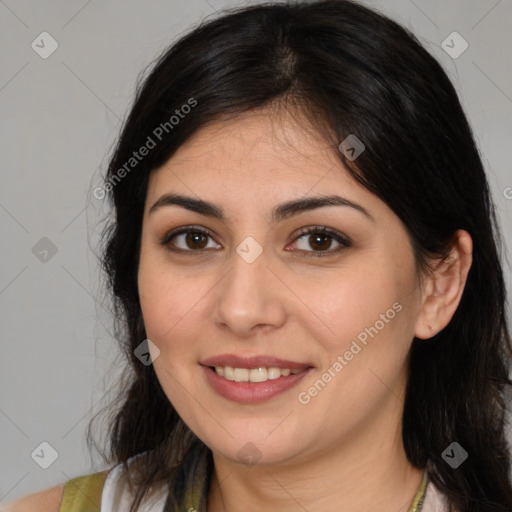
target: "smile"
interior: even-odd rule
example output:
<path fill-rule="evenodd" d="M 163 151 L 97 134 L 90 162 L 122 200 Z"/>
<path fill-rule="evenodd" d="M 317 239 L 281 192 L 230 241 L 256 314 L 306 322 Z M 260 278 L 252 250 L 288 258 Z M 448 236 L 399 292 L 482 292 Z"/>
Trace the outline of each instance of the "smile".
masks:
<path fill-rule="evenodd" d="M 292 370 L 288 368 L 268 367 L 260 367 L 251 369 L 226 366 L 217 366 L 213 368 L 217 374 L 227 380 L 237 382 L 263 382 L 280 378 L 281 376 L 286 377 L 290 375 L 290 374 L 295 375 L 301 372 L 303 370 L 297 369 Z"/>
<path fill-rule="evenodd" d="M 284 393 L 292 388 L 314 369 L 310 364 L 281 359 L 271 356 L 242 356 L 231 354 L 223 354 L 200 361 L 200 366 L 206 377 L 205 383 L 218 395 L 228 400 L 243 404 L 256 404 L 264 402 Z"/>

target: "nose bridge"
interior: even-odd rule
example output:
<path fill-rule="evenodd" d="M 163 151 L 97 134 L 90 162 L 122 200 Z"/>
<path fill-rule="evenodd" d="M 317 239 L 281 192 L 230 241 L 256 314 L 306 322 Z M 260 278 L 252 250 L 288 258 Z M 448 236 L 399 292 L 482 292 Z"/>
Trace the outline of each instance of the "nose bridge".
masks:
<path fill-rule="evenodd" d="M 234 252 L 231 257 L 231 270 L 226 279 L 222 298 L 227 303 L 231 302 L 230 307 L 242 309 L 248 307 L 251 303 L 253 308 L 258 307 L 257 302 L 261 301 L 266 291 L 261 289 L 261 283 L 268 279 L 266 265 L 268 262 L 267 254 L 264 254 L 263 247 L 258 243 L 254 237 L 248 236 L 236 247 Z"/>
<path fill-rule="evenodd" d="M 223 281 L 224 283 L 220 290 L 220 296 L 216 303 L 214 315 L 214 320 L 226 325 L 239 335 L 247 335 L 255 325 L 277 325 L 283 320 L 283 306 L 280 302 L 278 296 L 279 292 L 275 286 L 272 274 L 267 267 L 269 263 L 268 256 L 254 237 L 248 236 L 236 247 L 230 258 L 230 270 Z"/>

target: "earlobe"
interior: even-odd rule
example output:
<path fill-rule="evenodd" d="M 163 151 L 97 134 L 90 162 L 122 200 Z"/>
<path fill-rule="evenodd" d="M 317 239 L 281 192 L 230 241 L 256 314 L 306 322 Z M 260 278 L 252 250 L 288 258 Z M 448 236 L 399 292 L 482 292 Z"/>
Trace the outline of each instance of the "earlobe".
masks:
<path fill-rule="evenodd" d="M 463 230 L 457 230 L 454 235 L 450 251 L 446 257 L 431 262 L 432 272 L 430 276 L 426 278 L 427 282 L 424 287 L 421 310 L 417 319 L 415 331 L 415 337 L 421 339 L 429 339 L 447 326 L 453 316 L 460 302 L 466 283 L 467 278 L 472 262 L 472 240 L 470 234 Z"/>

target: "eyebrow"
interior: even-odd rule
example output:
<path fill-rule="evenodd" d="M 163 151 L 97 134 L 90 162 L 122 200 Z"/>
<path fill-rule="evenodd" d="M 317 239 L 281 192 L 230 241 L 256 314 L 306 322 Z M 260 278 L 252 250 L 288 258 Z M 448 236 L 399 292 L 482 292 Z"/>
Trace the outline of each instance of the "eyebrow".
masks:
<path fill-rule="evenodd" d="M 308 211 L 327 206 L 342 206 L 352 208 L 360 212 L 373 221 L 375 221 L 374 217 L 362 206 L 347 199 L 336 195 L 331 195 L 327 196 L 321 196 L 304 198 L 283 203 L 277 206 L 272 210 L 271 219 L 274 224 L 298 214 Z M 149 215 L 162 207 L 176 205 L 197 213 L 224 221 L 225 219 L 223 209 L 218 205 L 199 199 L 174 193 L 168 193 L 161 196 L 150 208 Z"/>

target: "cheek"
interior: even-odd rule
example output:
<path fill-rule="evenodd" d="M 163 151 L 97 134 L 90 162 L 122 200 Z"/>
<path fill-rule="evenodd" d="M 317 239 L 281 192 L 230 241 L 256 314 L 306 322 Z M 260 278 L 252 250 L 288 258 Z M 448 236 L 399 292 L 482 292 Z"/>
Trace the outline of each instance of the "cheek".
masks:
<path fill-rule="evenodd" d="M 198 300 L 197 294 L 200 293 L 200 286 L 193 287 L 187 282 L 174 273 L 171 276 L 169 271 L 158 259 L 154 254 L 141 253 L 138 275 L 138 285 L 139 295 L 146 333 L 149 339 L 159 346 L 160 350 L 168 350 L 168 340 L 179 339 L 181 345 L 187 345 L 186 340 L 194 310 L 194 305 Z"/>
<path fill-rule="evenodd" d="M 337 271 L 323 295 L 317 290 L 309 289 L 310 304 L 316 307 L 315 311 L 323 321 L 315 331 L 309 330 L 321 349 L 321 369 L 312 379 L 301 386 L 300 403 L 310 403 L 315 413 L 323 417 L 328 408 L 337 418 L 347 410 L 353 411 L 353 421 L 357 422 L 373 408 L 382 403 L 403 373 L 414 330 L 414 308 L 411 302 L 415 296 L 416 279 L 414 260 L 404 258 L 398 266 L 391 255 L 385 259 L 382 255 L 362 259 L 358 263 Z M 331 405 L 326 409 L 325 404 L 338 404 Z"/>
<path fill-rule="evenodd" d="M 354 428 L 369 414 L 386 402 L 402 375 L 412 336 L 410 297 L 411 285 L 414 289 L 414 280 L 400 271 L 384 272 L 382 267 L 365 267 L 357 270 L 352 266 L 345 276 L 340 276 L 323 297 L 319 293 L 310 300 L 319 307 L 318 314 L 330 329 L 320 327 L 315 332 L 309 331 L 315 337 L 322 354 L 321 367 L 312 378 L 302 384 L 298 390 L 298 401 L 328 425 L 341 419 L 347 429 Z M 352 411 L 349 418 L 346 411 Z"/>
<path fill-rule="evenodd" d="M 318 281 L 314 287 L 312 281 L 304 281 L 304 287 L 301 292 L 302 296 L 307 297 L 306 305 L 315 313 L 319 327 L 317 331 L 318 339 L 322 339 L 334 349 L 343 349 L 346 344 L 360 335 L 361 341 L 370 336 L 368 330 L 375 334 L 375 329 L 379 332 L 387 332 L 403 323 L 402 319 L 407 316 L 405 306 L 411 298 L 411 292 L 415 285 L 407 268 L 398 268 L 394 265 L 389 265 L 380 258 L 379 264 L 372 259 L 370 264 L 362 262 L 337 271 L 320 285 Z"/>

